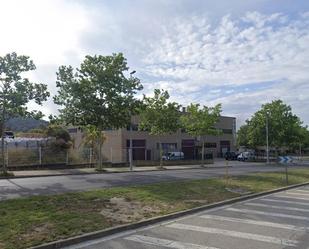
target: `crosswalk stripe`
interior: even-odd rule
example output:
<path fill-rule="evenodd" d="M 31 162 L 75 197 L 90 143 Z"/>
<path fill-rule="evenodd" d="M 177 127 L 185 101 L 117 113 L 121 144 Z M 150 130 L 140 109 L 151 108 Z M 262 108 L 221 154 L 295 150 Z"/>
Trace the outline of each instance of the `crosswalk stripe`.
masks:
<path fill-rule="evenodd" d="M 178 223 L 172 223 L 168 225 L 167 226 L 167 227 L 172 228 L 184 230 L 188 230 L 192 231 L 203 232 L 213 234 L 218 234 L 233 237 L 258 241 L 265 242 L 282 245 L 289 246 L 296 246 L 298 242 L 299 241 L 293 240 L 291 240 L 280 238 L 269 236 L 260 235 L 256 234 L 241 232 L 229 230 L 214 228 L 205 227 L 190 225 Z"/>
<path fill-rule="evenodd" d="M 309 201 L 308 203 L 304 202 L 300 202 L 290 201 L 283 200 L 271 199 L 265 198 L 263 199 L 259 199 L 262 201 L 276 202 L 281 203 L 293 204 L 302 205 L 309 206 Z"/>
<path fill-rule="evenodd" d="M 308 197 L 308 201 L 309 199 L 309 194 L 302 193 L 290 192 L 288 192 L 284 193 L 288 195 L 292 195 L 301 196 Z"/>
<path fill-rule="evenodd" d="M 299 227 L 287 224 L 277 223 L 263 221 L 259 221 L 247 219 L 243 219 L 227 217 L 222 216 L 210 215 L 203 215 L 199 217 L 206 219 L 210 219 L 220 221 L 226 221 L 242 223 L 247 224 L 264 226 L 278 228 L 291 230 L 298 231 L 305 231 L 309 230 L 309 228 L 303 227 Z"/>
<path fill-rule="evenodd" d="M 201 245 L 194 244 L 182 242 L 171 240 L 156 238 L 148 236 L 138 235 L 131 235 L 131 236 L 124 238 L 124 239 L 140 243 L 158 246 L 170 248 L 183 249 L 189 249 L 187 248 L 194 249 L 219 249 L 214 247 L 209 247 Z"/>
<path fill-rule="evenodd" d="M 309 194 L 309 190 L 297 189 L 293 190 L 295 192 L 305 193 Z"/>
<path fill-rule="evenodd" d="M 227 208 L 224 210 L 230 211 L 243 213 L 250 214 L 257 214 L 269 216 L 285 218 L 290 218 L 294 219 L 303 220 L 309 221 L 309 218 L 304 216 L 291 215 L 278 213 L 268 212 L 259 211 L 246 209 L 228 208 Z"/>
<path fill-rule="evenodd" d="M 254 206 L 259 207 L 274 208 L 278 208 L 284 210 L 296 211 L 305 212 L 309 212 L 309 209 L 304 209 L 300 208 L 290 207 L 281 206 L 271 205 L 256 203 L 246 203 L 243 205 Z"/>
<path fill-rule="evenodd" d="M 309 199 L 307 198 L 298 197 L 297 195 L 297 197 L 295 196 L 289 195 L 291 196 L 280 194 L 282 195 L 277 194 L 279 195 L 274 195 L 275 197 L 286 198 L 292 199 L 303 200 L 309 201 Z"/>

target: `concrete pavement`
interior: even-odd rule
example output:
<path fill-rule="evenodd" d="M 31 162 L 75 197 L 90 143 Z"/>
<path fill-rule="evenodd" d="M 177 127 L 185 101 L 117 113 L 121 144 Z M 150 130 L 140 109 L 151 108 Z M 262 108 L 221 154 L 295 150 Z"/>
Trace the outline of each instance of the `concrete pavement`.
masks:
<path fill-rule="evenodd" d="M 279 249 L 288 248 L 309 249 L 309 185 L 295 189 L 285 191 L 230 205 L 206 211 L 152 226 L 107 237 L 81 243 L 65 248 L 66 249 L 131 249 L 139 248 L 152 249 L 156 248 L 199 249 Z"/>
<path fill-rule="evenodd" d="M 204 179 L 222 176 L 225 176 L 225 168 L 205 168 L 182 170 L 172 170 L 143 172 L 134 172 L 102 174 L 69 175 L 60 176 L 42 177 L 27 178 L 5 179 L 0 180 L 0 200 L 36 195 L 44 195 L 87 190 L 103 188 L 107 187 L 124 186 L 155 183 L 160 182 L 167 182 L 188 180 L 195 179 Z M 244 175 L 257 172 L 283 171 L 285 168 L 277 166 L 253 165 L 249 163 L 243 163 L 229 169 L 230 175 Z"/>

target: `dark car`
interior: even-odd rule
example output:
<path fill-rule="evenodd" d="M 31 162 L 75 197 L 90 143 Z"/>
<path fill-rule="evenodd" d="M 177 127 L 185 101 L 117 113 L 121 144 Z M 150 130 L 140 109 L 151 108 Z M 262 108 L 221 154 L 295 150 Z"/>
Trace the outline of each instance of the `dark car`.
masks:
<path fill-rule="evenodd" d="M 4 137 L 7 138 L 15 139 L 13 138 L 15 137 L 13 132 L 11 131 L 5 131 L 4 133 Z"/>
<path fill-rule="evenodd" d="M 225 159 L 228 160 L 237 160 L 237 158 L 238 154 L 234 152 L 226 152 L 225 155 Z"/>

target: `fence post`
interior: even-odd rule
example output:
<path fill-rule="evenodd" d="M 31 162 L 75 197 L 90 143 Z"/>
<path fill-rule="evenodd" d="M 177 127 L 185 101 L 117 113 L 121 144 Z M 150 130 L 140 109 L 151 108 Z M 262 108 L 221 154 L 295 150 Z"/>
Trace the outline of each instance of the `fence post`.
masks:
<path fill-rule="evenodd" d="M 40 144 L 39 149 L 39 164 L 42 165 L 42 148 Z"/>
<path fill-rule="evenodd" d="M 6 149 L 6 164 L 8 168 L 9 165 L 9 154 L 8 141 L 6 144 L 7 151 Z"/>
<path fill-rule="evenodd" d="M 113 151 L 111 146 L 110 151 L 111 153 L 110 158 L 111 164 L 113 161 Z"/>
<path fill-rule="evenodd" d="M 67 148 L 66 153 L 66 165 L 70 164 L 69 163 L 69 151 Z"/>
<path fill-rule="evenodd" d="M 89 148 L 89 167 L 91 167 L 92 161 L 92 148 Z"/>

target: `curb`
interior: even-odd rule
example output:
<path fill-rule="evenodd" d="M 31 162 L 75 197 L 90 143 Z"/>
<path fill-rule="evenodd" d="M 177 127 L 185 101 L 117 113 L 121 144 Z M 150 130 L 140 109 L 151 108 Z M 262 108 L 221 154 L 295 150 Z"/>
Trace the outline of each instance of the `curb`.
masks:
<path fill-rule="evenodd" d="M 101 174 L 121 173 L 126 173 L 145 172 L 165 171 L 176 170 L 181 170 L 200 169 L 213 169 L 226 168 L 226 166 L 218 166 L 216 167 L 199 167 L 191 168 L 171 169 L 165 169 L 165 168 L 161 170 L 160 169 L 150 170 L 130 171 L 106 171 L 98 172 L 100 171 L 95 172 L 83 173 L 84 172 L 78 173 L 68 173 L 54 174 L 34 175 L 26 175 L 16 176 L 4 177 L 0 177 L 0 180 L 5 179 L 25 178 L 42 177 L 61 176 L 81 175 Z M 227 167 L 231 168 L 234 166 L 229 166 Z"/>
<path fill-rule="evenodd" d="M 56 241 L 47 243 L 37 246 L 32 247 L 29 249 L 56 249 L 72 245 L 90 240 L 96 239 L 112 235 L 117 233 L 124 232 L 130 230 L 134 230 L 146 226 L 153 225 L 153 224 L 181 217 L 181 216 L 188 215 L 196 213 L 214 208 L 223 206 L 233 204 L 237 202 L 255 198 L 271 194 L 298 187 L 309 185 L 309 181 L 305 183 L 297 184 L 285 187 L 275 189 L 254 194 L 245 195 L 245 196 L 238 197 L 223 201 L 186 210 L 162 216 L 152 218 L 135 223 L 131 224 L 118 226 L 111 228 L 106 229 L 84 234 L 82 235 Z"/>

